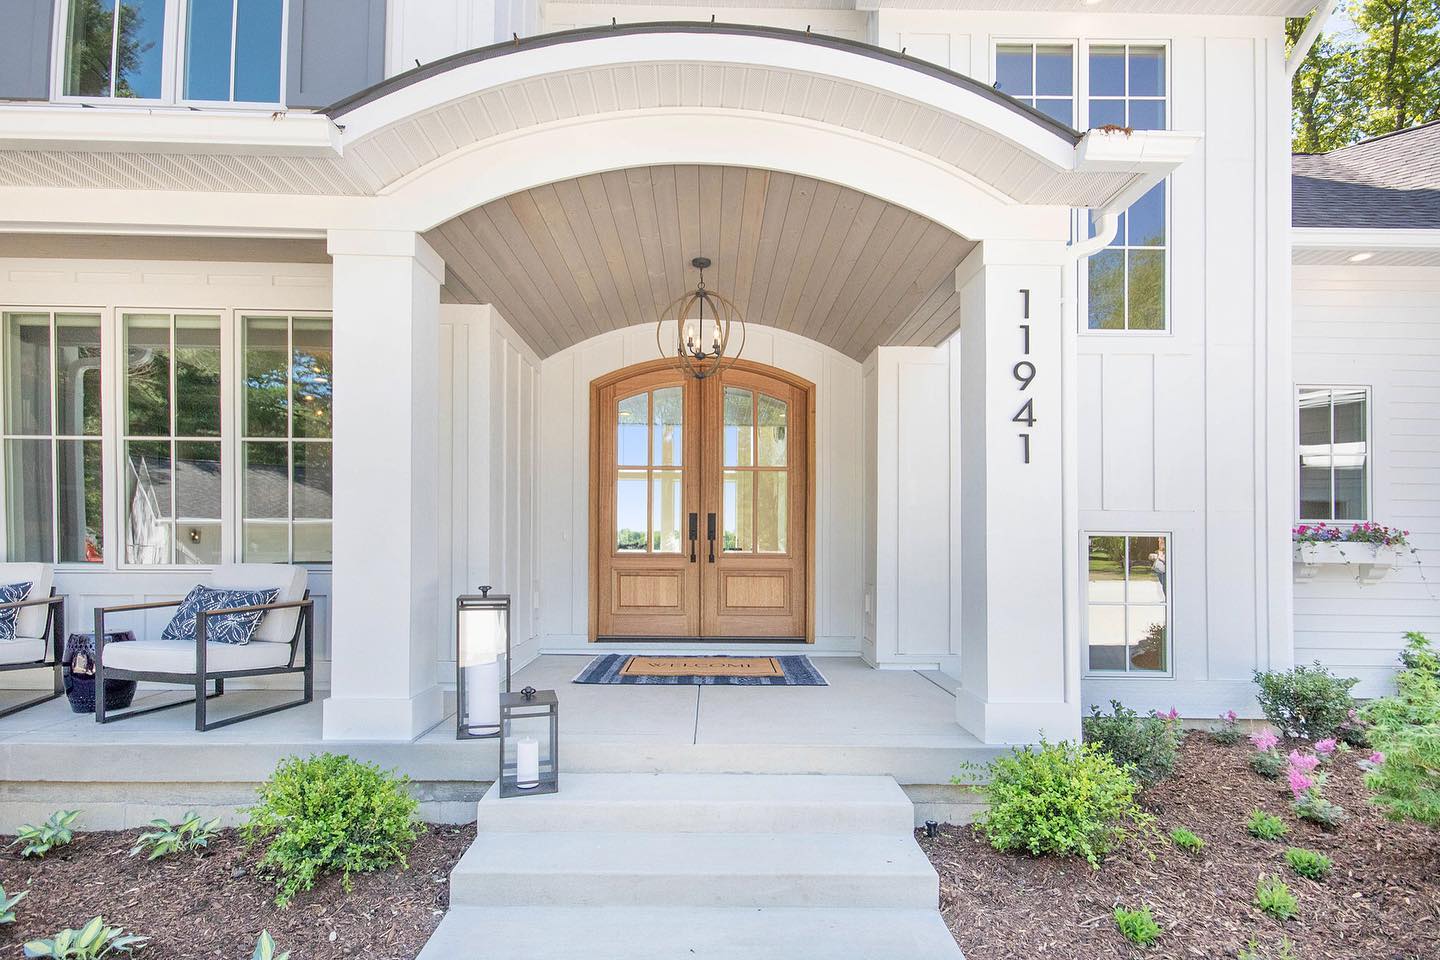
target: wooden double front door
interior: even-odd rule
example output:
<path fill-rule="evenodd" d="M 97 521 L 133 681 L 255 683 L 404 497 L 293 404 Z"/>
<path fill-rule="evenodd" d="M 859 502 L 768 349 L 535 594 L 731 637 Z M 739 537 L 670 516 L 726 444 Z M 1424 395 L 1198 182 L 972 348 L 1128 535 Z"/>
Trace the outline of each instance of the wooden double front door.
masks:
<path fill-rule="evenodd" d="M 812 385 L 776 370 L 743 361 L 703 381 L 685 376 L 662 360 L 616 372 L 592 383 L 591 586 L 591 638 L 810 639 L 810 590 Z"/>

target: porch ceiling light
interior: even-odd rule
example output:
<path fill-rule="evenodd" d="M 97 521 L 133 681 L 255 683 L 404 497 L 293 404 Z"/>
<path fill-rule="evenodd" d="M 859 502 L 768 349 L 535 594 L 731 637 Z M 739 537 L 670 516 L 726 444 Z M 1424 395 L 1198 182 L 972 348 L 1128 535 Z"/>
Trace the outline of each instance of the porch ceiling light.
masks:
<path fill-rule="evenodd" d="M 690 264 L 700 272 L 696 288 L 671 303 L 661 314 L 656 326 L 656 342 L 661 356 L 670 360 L 683 373 L 696 379 L 705 379 L 731 366 L 743 351 L 746 337 L 745 321 L 732 301 L 706 287 L 702 272 L 713 263 L 708 257 L 695 257 Z M 673 348 L 666 350 L 666 325 L 672 321 L 675 327 Z M 738 334 L 738 343 L 732 341 L 732 334 Z"/>
<path fill-rule="evenodd" d="M 1372 252 L 1360 252 L 1354 254 L 1347 258 L 1347 262 L 1354 263 L 1360 263 L 1372 259 L 1374 255 Z"/>

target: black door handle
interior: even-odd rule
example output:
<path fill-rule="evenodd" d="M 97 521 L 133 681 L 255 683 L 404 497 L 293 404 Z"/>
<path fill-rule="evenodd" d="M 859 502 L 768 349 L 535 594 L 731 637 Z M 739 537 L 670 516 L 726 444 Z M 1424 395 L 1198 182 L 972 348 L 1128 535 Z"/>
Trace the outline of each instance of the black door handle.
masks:
<path fill-rule="evenodd" d="M 709 551 L 708 562 L 715 563 L 716 513 L 709 513 L 707 516 L 707 528 Z"/>
<path fill-rule="evenodd" d="M 688 528 L 690 543 L 690 555 L 689 560 L 693 563 L 697 561 L 696 550 L 696 543 L 698 536 L 698 513 L 691 512 L 688 517 Z"/>

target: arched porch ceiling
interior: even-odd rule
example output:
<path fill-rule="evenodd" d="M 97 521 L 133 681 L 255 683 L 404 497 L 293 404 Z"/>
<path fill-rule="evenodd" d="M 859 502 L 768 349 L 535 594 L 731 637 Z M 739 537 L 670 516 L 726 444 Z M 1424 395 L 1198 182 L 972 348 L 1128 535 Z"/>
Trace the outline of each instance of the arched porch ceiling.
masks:
<path fill-rule="evenodd" d="M 912 211 L 845 187 L 787 173 L 737 167 L 664 165 L 593 174 L 526 190 L 483 205 L 432 229 L 425 237 L 447 263 L 446 299 L 492 303 L 543 357 L 608 330 L 656 320 L 665 307 L 696 282 L 691 258 L 704 255 L 714 262 L 706 284 L 732 298 L 746 320 L 804 335 L 860 360 L 881 344 L 930 345 L 951 335 L 959 321 L 954 271 L 975 244 Z"/>

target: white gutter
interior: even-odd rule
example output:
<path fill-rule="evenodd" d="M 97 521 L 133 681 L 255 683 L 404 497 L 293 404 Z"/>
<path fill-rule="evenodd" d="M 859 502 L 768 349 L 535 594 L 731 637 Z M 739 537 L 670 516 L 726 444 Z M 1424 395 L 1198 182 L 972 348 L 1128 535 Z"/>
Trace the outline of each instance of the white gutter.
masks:
<path fill-rule="evenodd" d="M 1285 67 L 1287 78 L 1293 77 L 1319 37 L 1328 21 L 1338 7 L 1338 0 L 1325 0 L 1315 11 L 1285 62 Z"/>

